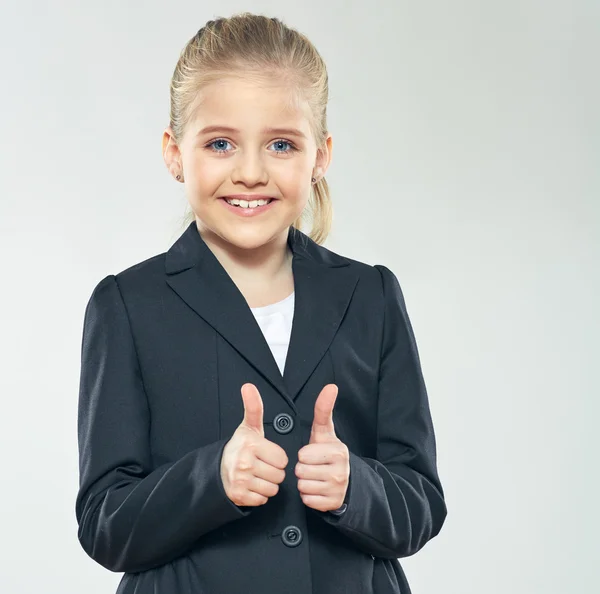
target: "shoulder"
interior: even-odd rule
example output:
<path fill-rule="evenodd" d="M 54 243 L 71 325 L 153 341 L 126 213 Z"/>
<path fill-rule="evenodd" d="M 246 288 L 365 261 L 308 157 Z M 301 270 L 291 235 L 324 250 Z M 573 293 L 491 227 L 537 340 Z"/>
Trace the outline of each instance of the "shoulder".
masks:
<path fill-rule="evenodd" d="M 108 274 L 96 282 L 91 292 L 90 302 L 101 302 L 117 298 L 125 301 L 129 298 L 151 294 L 155 294 L 157 289 L 164 284 L 164 274 L 166 251 L 136 263 L 114 273 Z"/>
<path fill-rule="evenodd" d="M 165 266 L 166 252 L 162 252 L 130 266 L 118 272 L 114 275 L 118 283 L 122 285 L 133 286 L 142 286 L 148 283 L 151 283 L 164 278 Z"/>
<path fill-rule="evenodd" d="M 356 259 L 351 258 L 319 245 L 314 248 L 318 251 L 322 261 L 334 266 L 347 266 L 350 271 L 358 275 L 361 283 L 366 284 L 376 291 L 383 297 L 387 294 L 396 295 L 400 292 L 401 293 L 399 281 L 395 273 L 384 264 L 372 264 Z"/>

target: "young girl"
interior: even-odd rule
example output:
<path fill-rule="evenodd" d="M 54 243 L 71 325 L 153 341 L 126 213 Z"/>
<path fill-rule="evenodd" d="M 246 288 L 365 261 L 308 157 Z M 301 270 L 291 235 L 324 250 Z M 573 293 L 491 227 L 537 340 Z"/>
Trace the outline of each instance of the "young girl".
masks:
<path fill-rule="evenodd" d="M 164 159 L 173 178 L 183 184 L 193 214 L 186 229 L 169 250 L 103 279 L 95 287 L 85 310 L 78 422 L 80 485 L 76 503 L 79 542 L 89 556 L 111 571 L 124 572 L 117 591 L 122 594 L 406 594 L 411 592 L 398 559 L 415 553 L 440 532 L 447 512 L 437 471 L 435 437 L 416 344 L 398 280 L 388 268 L 348 259 L 323 247 L 331 222 L 330 196 L 324 176 L 331 159 L 332 142 L 325 123 L 329 81 L 321 56 L 306 38 L 276 19 L 246 13 L 209 22 L 191 39 L 178 60 L 171 86 L 171 120 L 163 138 Z M 307 212 L 314 218 L 310 236 L 300 230 Z"/>

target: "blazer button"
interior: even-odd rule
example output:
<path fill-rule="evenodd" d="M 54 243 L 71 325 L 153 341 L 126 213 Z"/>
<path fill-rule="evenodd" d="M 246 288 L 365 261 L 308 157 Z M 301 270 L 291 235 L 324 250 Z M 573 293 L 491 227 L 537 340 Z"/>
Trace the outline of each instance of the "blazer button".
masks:
<path fill-rule="evenodd" d="M 297 546 L 301 543 L 302 539 L 302 533 L 300 529 L 293 525 L 285 527 L 282 533 L 281 537 L 285 545 L 289 547 L 293 547 Z"/>
<path fill-rule="evenodd" d="M 289 414 L 285 413 L 279 413 L 274 419 L 274 427 L 277 432 L 281 434 L 287 434 L 293 429 L 294 425 L 294 420 Z"/>

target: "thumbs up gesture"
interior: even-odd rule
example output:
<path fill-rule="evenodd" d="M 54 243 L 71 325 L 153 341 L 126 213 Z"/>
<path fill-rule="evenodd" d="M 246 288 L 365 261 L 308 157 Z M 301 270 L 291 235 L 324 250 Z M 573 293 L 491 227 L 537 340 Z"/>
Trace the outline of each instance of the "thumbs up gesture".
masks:
<path fill-rule="evenodd" d="M 244 418 L 224 448 L 220 466 L 220 473 L 225 492 L 230 500 L 238 506 L 259 506 L 264 504 L 279 491 L 279 484 L 285 479 L 285 468 L 288 463 L 287 454 L 282 447 L 264 437 L 263 415 L 264 411 L 262 399 L 258 390 L 254 384 L 247 383 L 242 386 L 241 391 L 244 407 Z"/>
<path fill-rule="evenodd" d="M 333 421 L 333 410 L 339 388 L 334 384 L 328 384 L 321 391 L 315 403 L 314 412 L 314 417 L 309 444 L 300 449 L 298 453 L 298 462 L 295 468 L 295 473 L 298 478 L 298 489 L 304 504 L 319 511 L 336 510 L 342 506 L 349 483 L 350 470 L 349 451 L 346 445 L 336 437 Z"/>

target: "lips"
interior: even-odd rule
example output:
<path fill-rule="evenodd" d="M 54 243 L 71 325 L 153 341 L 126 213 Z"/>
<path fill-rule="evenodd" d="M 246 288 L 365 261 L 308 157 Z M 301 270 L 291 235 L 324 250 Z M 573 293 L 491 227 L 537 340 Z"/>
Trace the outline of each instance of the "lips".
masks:
<path fill-rule="evenodd" d="M 244 200 L 249 202 L 253 200 L 275 200 L 275 198 L 271 196 L 263 195 L 250 195 L 239 194 L 235 195 L 231 195 L 220 197 L 225 200 L 229 199 L 233 199 Z"/>
<path fill-rule="evenodd" d="M 248 202 L 252 202 L 254 200 L 261 200 L 265 201 L 265 200 L 269 203 L 276 199 L 272 198 L 262 198 L 256 199 L 258 198 L 248 199 L 243 198 L 237 200 L 243 200 Z M 235 198 L 227 197 L 223 197 L 222 200 L 229 201 L 229 200 L 233 200 Z"/>
<path fill-rule="evenodd" d="M 254 207 L 245 208 L 238 204 L 234 204 L 228 201 L 235 198 L 230 196 L 221 198 L 226 204 L 228 206 L 236 209 L 255 211 L 264 209 L 270 206 L 276 199 L 271 197 L 259 198 L 254 197 L 250 199 L 246 198 L 237 198 L 238 200 L 242 200 L 247 201 L 248 205 L 254 200 L 261 200 L 266 201 L 266 204 L 261 204 Z"/>
<path fill-rule="evenodd" d="M 243 218 L 259 216 L 271 210 L 273 207 L 274 198 L 268 202 L 262 205 L 258 205 L 255 207 L 247 206 L 249 207 L 243 207 L 239 205 L 230 204 L 225 197 L 220 199 L 224 203 L 224 207 L 231 212 Z"/>

